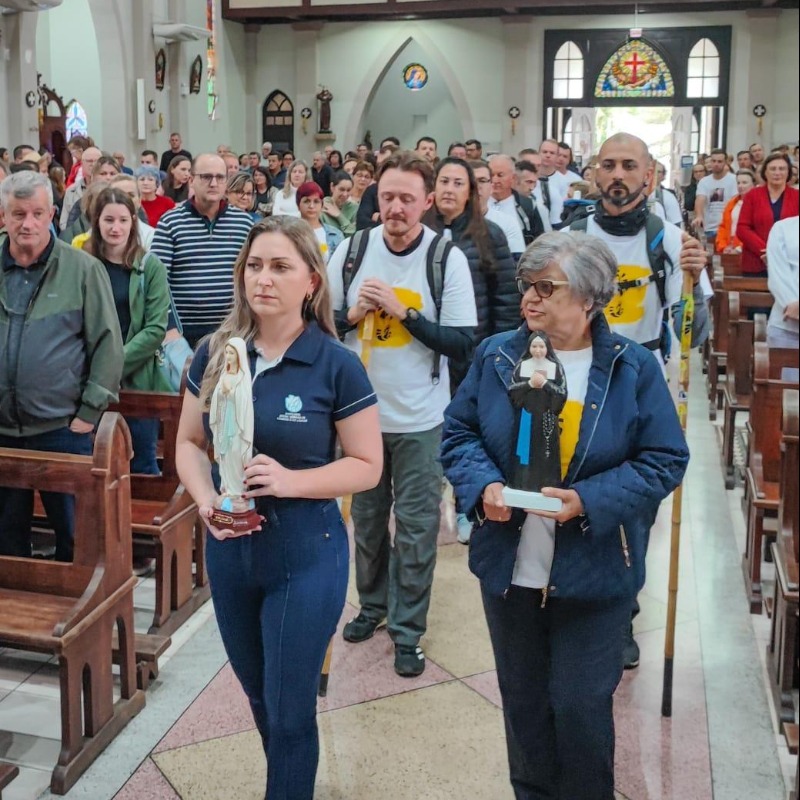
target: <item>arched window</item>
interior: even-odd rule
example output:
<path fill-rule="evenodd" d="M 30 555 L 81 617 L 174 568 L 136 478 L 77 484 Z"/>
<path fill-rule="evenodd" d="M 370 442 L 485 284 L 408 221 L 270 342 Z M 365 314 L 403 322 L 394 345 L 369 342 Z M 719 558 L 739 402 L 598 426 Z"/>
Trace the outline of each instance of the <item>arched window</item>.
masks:
<path fill-rule="evenodd" d="M 88 135 L 88 122 L 86 112 L 79 102 L 75 100 L 68 105 L 65 122 L 67 141 L 71 140 L 74 136 L 79 135 L 84 137 Z"/>
<path fill-rule="evenodd" d="M 273 151 L 293 150 L 294 130 L 294 113 L 293 104 L 282 91 L 274 91 L 268 96 L 262 107 L 262 127 L 263 141 L 270 141 L 273 146 Z"/>
<path fill-rule="evenodd" d="M 584 60 L 581 50 L 574 41 L 567 41 L 559 48 L 554 58 L 553 99 L 582 99 L 584 95 Z"/>
<path fill-rule="evenodd" d="M 710 39 L 704 38 L 696 43 L 690 53 L 688 60 L 687 97 L 698 98 L 717 98 L 719 93 L 720 59 L 718 49 Z"/>

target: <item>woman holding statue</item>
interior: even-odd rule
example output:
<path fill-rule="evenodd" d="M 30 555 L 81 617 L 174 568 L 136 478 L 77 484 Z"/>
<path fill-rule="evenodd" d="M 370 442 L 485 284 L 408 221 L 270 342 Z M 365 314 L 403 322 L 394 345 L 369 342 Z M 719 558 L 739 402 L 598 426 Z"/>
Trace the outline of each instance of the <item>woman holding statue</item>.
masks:
<path fill-rule="evenodd" d="M 631 602 L 643 584 L 648 535 L 661 501 L 681 482 L 688 460 L 688 450 L 659 362 L 643 347 L 610 331 L 602 310 L 616 292 L 617 261 L 602 240 L 580 233 L 543 233 L 523 254 L 516 270 L 524 321 L 518 330 L 494 335 L 479 344 L 471 367 L 445 414 L 442 454 L 445 475 L 454 487 L 458 510 L 477 520 L 470 542 L 469 567 L 479 579 L 496 664 L 506 726 L 511 782 L 517 799 L 540 797 L 614 800 L 614 736 L 612 697 L 623 671 L 623 634 L 629 624 Z M 538 505 L 524 504 L 536 492 Z"/>
<path fill-rule="evenodd" d="M 360 361 L 336 341 L 326 274 L 315 237 L 306 223 L 290 217 L 272 217 L 254 226 L 234 267 L 234 306 L 218 331 L 200 344 L 190 370 L 177 441 L 177 466 L 182 481 L 197 503 L 208 528 L 207 561 L 215 611 L 226 652 L 248 698 L 269 764 L 266 797 L 270 800 L 312 800 L 319 750 L 316 722 L 316 695 L 325 651 L 343 609 L 348 573 L 348 540 L 335 498 L 375 487 L 382 471 L 382 445 L 375 395 Z M 216 477 L 207 453 L 210 441 L 220 466 Z M 253 502 L 255 523 L 242 522 Z M 335 460 L 337 437 L 344 455 Z"/>

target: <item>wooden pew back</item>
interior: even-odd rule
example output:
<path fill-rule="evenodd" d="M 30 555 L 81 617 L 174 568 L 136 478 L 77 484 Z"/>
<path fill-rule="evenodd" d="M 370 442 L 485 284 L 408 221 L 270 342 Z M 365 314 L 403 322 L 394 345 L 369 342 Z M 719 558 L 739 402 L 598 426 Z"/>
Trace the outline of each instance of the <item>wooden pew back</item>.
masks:
<path fill-rule="evenodd" d="M 780 479 L 781 453 L 780 455 L 781 429 L 778 421 L 782 419 L 783 393 L 784 389 L 798 389 L 798 383 L 782 381 L 782 373 L 785 368 L 797 369 L 800 365 L 800 351 L 796 349 L 769 348 L 765 342 L 757 342 L 754 346 L 754 372 L 753 391 L 750 409 L 750 425 L 752 432 L 752 440 L 750 444 L 750 458 L 751 466 L 757 466 L 764 481 L 777 483 Z"/>
<path fill-rule="evenodd" d="M 789 581 L 796 591 L 799 583 L 798 564 L 798 555 L 800 551 L 799 512 L 800 498 L 798 494 L 798 444 L 800 437 L 800 402 L 798 390 L 786 389 L 783 393 L 782 407 L 783 411 L 781 453 L 780 503 L 778 518 L 778 547 L 783 551 L 784 561 Z"/>
<path fill-rule="evenodd" d="M 127 581 L 131 574 L 131 531 L 129 461 L 131 454 L 130 434 L 120 414 L 105 414 L 99 423 L 92 456 L 85 456 L 0 448 L 0 485 L 13 488 L 36 489 L 68 493 L 75 496 L 75 538 L 73 563 L 64 563 L 0 556 L 0 587 L 22 591 L 33 591 L 60 596 L 101 600 Z"/>
<path fill-rule="evenodd" d="M 771 307 L 774 301 L 769 293 L 742 291 L 730 291 L 728 295 L 728 345 L 727 374 L 732 377 L 735 394 L 740 397 L 750 396 L 752 386 L 752 357 L 754 340 L 766 341 L 766 315 L 759 313 L 758 330 L 756 332 L 756 321 L 751 319 L 753 310 Z"/>

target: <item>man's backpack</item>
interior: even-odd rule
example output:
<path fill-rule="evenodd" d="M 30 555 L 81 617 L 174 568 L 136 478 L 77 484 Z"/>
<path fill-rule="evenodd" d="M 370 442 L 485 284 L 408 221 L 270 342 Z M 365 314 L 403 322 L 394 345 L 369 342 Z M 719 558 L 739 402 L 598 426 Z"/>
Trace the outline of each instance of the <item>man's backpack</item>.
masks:
<path fill-rule="evenodd" d="M 442 235 L 436 234 L 429 246 L 426 257 L 426 275 L 429 289 L 436 311 L 436 321 L 440 319 L 444 281 L 447 258 L 454 245 Z M 355 276 L 360 268 L 364 258 L 369 241 L 370 229 L 360 229 L 349 240 L 347 253 L 342 269 L 343 301 L 342 311 L 346 313 L 348 292 Z M 434 351 L 431 377 L 434 384 L 439 383 L 441 354 Z"/>

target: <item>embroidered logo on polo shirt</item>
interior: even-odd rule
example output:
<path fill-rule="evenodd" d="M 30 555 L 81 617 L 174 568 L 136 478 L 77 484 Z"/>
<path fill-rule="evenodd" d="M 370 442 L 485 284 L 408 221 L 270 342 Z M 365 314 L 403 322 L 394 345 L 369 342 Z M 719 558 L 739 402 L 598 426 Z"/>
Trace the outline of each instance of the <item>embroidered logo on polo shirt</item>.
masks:
<path fill-rule="evenodd" d="M 297 423 L 304 423 L 308 421 L 306 417 L 300 413 L 302 411 L 303 405 L 301 398 L 296 395 L 288 394 L 284 401 L 286 412 L 278 416 L 278 421 L 292 422 Z"/>

